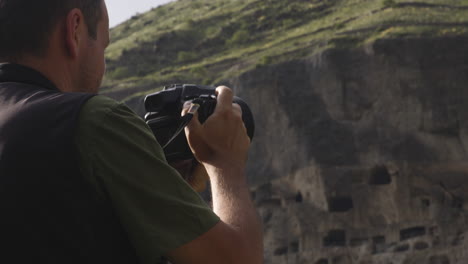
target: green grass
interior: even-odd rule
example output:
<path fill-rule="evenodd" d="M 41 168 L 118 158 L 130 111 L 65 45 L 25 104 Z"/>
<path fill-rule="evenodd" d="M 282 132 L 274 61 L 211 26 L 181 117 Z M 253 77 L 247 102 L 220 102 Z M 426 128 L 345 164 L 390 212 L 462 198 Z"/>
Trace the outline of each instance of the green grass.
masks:
<path fill-rule="evenodd" d="M 197 83 L 210 84 L 223 82 L 254 68 L 309 56 L 328 48 L 350 48 L 382 38 L 394 38 L 428 36 L 437 37 L 467 35 L 468 21 L 468 0 L 413 0 L 409 1 L 393 0 L 312 0 L 308 1 L 296 0 L 179 0 L 138 15 L 111 30 L 112 43 L 107 50 L 108 74 L 104 81 L 103 92 L 115 95 L 126 100 L 157 89 L 163 85 L 175 82 Z"/>

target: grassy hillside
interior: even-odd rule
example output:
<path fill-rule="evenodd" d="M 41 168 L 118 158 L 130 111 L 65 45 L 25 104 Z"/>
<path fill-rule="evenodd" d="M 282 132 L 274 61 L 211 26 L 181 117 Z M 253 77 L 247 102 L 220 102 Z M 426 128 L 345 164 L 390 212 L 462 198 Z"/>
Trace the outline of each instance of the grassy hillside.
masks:
<path fill-rule="evenodd" d="M 255 67 L 308 56 L 328 48 L 339 46 L 352 47 L 381 38 L 417 36 L 447 36 L 468 34 L 468 0 L 267 0 L 179 0 L 136 16 L 111 30 L 112 43 L 107 50 L 108 73 L 104 81 L 102 92 L 126 100 L 160 89 L 162 85 L 176 82 L 210 84 L 214 84 L 238 75 Z"/>

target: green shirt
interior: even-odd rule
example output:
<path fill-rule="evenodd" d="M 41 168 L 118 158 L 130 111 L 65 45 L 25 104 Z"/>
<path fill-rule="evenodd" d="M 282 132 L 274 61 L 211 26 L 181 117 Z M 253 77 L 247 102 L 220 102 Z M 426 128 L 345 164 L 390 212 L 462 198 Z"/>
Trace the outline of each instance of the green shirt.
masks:
<path fill-rule="evenodd" d="M 81 172 L 103 198 L 108 199 L 120 218 L 122 224 L 143 263 L 154 264 L 166 253 L 191 241 L 206 232 L 219 222 L 219 219 L 199 196 L 166 161 L 162 150 L 151 131 L 144 121 L 123 104 L 103 96 L 95 96 L 84 105 L 81 111 L 76 137 L 76 142 L 81 159 Z"/>

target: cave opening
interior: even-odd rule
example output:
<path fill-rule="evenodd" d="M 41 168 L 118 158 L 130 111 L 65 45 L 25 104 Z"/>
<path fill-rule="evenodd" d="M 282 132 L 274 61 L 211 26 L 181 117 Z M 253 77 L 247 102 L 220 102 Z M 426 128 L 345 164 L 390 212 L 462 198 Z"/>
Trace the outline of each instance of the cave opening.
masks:
<path fill-rule="evenodd" d="M 369 179 L 369 184 L 372 185 L 386 185 L 391 183 L 392 179 L 390 174 L 386 166 L 381 165 L 373 168 Z"/>
<path fill-rule="evenodd" d="M 421 205 L 422 203 L 423 208 L 427 208 L 431 206 L 431 200 L 426 198 L 423 198 L 421 201 Z"/>
<path fill-rule="evenodd" d="M 410 247 L 409 244 L 403 244 L 398 246 L 394 249 L 394 251 L 395 253 L 408 251 Z"/>
<path fill-rule="evenodd" d="M 419 227 L 414 227 L 400 230 L 400 241 L 401 241 L 412 238 L 426 235 L 426 228 L 422 226 L 417 226 Z"/>
<path fill-rule="evenodd" d="M 303 197 L 301 192 L 298 192 L 295 197 L 295 201 L 298 203 L 302 203 L 303 201 Z"/>
<path fill-rule="evenodd" d="M 328 259 L 321 258 L 323 259 L 319 259 L 319 260 L 314 263 L 316 264 L 329 264 L 329 263 Z"/>
<path fill-rule="evenodd" d="M 414 249 L 417 250 L 424 250 L 428 248 L 429 248 L 429 244 L 423 241 L 420 241 L 414 244 Z"/>
<path fill-rule="evenodd" d="M 375 254 L 384 253 L 386 249 L 386 241 L 385 236 L 376 236 L 372 238 L 373 246 L 373 254 Z"/>
<path fill-rule="evenodd" d="M 281 248 L 277 248 L 274 252 L 275 257 L 276 256 L 285 255 L 288 253 L 288 247 L 279 247 Z"/>
<path fill-rule="evenodd" d="M 341 196 L 339 197 L 333 197 L 328 199 L 328 204 L 330 213 L 331 212 L 345 212 L 350 210 L 354 208 L 354 204 L 352 198 L 353 197 L 345 196 Z"/>
<path fill-rule="evenodd" d="M 293 241 L 295 242 L 291 242 L 290 245 L 290 251 L 294 253 L 297 253 L 299 250 L 299 242 L 297 241 Z"/>
<path fill-rule="evenodd" d="M 338 229 L 336 230 L 330 230 L 327 235 L 327 236 L 323 238 L 323 245 L 326 247 L 342 247 L 346 246 L 346 234 L 345 230 Z"/>

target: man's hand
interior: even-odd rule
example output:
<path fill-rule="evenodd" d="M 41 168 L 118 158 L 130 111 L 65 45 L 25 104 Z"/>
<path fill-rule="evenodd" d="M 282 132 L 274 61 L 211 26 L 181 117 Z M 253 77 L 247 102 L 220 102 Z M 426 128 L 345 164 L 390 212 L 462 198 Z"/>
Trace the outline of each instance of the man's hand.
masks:
<path fill-rule="evenodd" d="M 196 115 L 185 130 L 190 147 L 197 160 L 204 165 L 209 171 L 212 167 L 217 168 L 232 167 L 240 169 L 245 168 L 250 140 L 247 134 L 242 118 L 242 112 L 241 107 L 237 104 L 233 103 L 233 94 L 232 90 L 224 86 L 216 88 L 217 96 L 217 105 L 212 115 L 201 125 Z"/>

